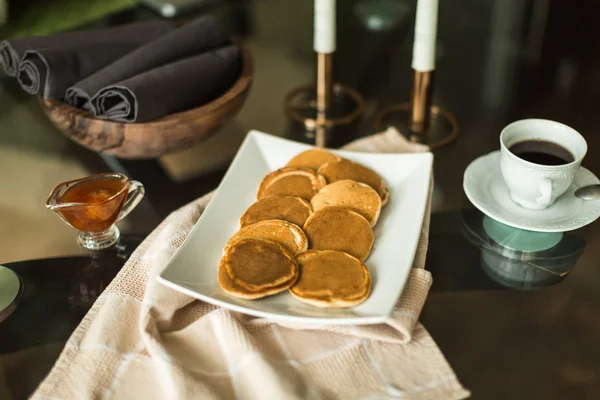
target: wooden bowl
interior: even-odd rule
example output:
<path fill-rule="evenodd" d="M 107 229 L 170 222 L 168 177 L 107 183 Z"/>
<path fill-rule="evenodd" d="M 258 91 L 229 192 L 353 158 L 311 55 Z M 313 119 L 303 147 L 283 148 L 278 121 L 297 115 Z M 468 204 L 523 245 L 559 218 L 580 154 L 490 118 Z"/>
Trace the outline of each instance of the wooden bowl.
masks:
<path fill-rule="evenodd" d="M 91 150 L 108 154 L 121 158 L 134 159 L 150 159 L 187 148 L 212 136 L 238 113 L 245 102 L 253 81 L 253 64 L 251 54 L 246 47 L 240 45 L 242 57 L 242 71 L 240 76 L 231 88 L 220 97 L 207 104 L 197 108 L 169 115 L 153 121 L 142 123 L 127 123 L 97 119 L 88 112 L 55 100 L 41 100 L 42 107 L 47 116 L 57 129 L 77 143 Z"/>

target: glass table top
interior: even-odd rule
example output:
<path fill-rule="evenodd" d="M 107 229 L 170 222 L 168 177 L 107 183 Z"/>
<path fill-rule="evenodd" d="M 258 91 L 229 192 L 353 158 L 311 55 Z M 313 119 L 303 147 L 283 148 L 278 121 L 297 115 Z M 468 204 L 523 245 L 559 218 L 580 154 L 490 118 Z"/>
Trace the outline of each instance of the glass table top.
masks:
<path fill-rule="evenodd" d="M 600 171 L 600 117 L 595 106 L 600 90 L 600 56 L 592 51 L 600 36 L 600 27 L 590 17 L 600 11 L 594 2 L 573 8 L 563 1 L 490 0 L 473 2 L 453 0 L 441 2 L 434 102 L 453 112 L 460 124 L 459 141 L 434 153 L 435 192 L 427 264 L 435 279 L 421 319 L 474 399 L 565 399 L 600 398 L 600 321 L 600 269 L 600 221 L 566 234 L 533 234 L 502 226 L 474 209 L 462 191 L 463 171 L 472 160 L 498 148 L 500 128 L 514 120 L 529 117 L 550 118 L 571 125 L 585 136 L 590 150 L 582 165 L 593 171 Z M 89 306 L 122 265 L 126 254 L 171 211 L 215 188 L 248 129 L 256 129 L 303 140 L 285 118 L 282 98 L 295 87 L 313 81 L 315 59 L 312 50 L 312 2 L 300 2 L 292 8 L 277 0 L 237 1 L 218 3 L 197 12 L 217 13 L 248 45 L 255 59 L 256 75 L 251 95 L 237 119 L 208 141 L 179 154 L 166 156 L 157 161 L 126 161 L 100 156 L 75 145 L 50 126 L 35 100 L 21 93 L 11 80 L 0 77 L 0 157 L 11 166 L 0 173 L 0 182 L 10 190 L 0 191 L 0 263 L 18 272 L 25 285 L 16 311 L 0 324 L 0 398 L 22 398 L 30 394 L 44 377 Z M 366 99 L 365 115 L 349 132 L 340 132 L 339 144 L 374 132 L 374 120 L 378 110 L 390 104 L 407 101 L 410 88 L 410 65 L 414 1 L 359 0 L 338 2 L 338 46 L 333 67 L 336 80 L 357 89 Z M 126 220 L 121 228 L 127 244 L 125 251 L 91 259 L 77 248 L 74 231 L 43 209 L 43 202 L 54 184 L 86 173 L 121 171 L 147 185 L 147 198 Z M 100 22 L 105 25 L 158 17 L 140 6 Z"/>

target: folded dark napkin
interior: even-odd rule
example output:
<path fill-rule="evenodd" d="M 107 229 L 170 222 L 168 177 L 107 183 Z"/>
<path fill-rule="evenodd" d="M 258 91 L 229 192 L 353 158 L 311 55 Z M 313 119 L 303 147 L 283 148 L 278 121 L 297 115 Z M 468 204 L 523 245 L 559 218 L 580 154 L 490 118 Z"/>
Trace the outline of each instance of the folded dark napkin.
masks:
<path fill-rule="evenodd" d="M 211 16 L 204 16 L 137 49 L 104 68 L 77 83 L 66 91 L 65 101 L 76 107 L 94 111 L 89 100 L 101 90 L 108 91 L 113 89 L 115 84 L 150 70 L 181 59 L 197 55 L 203 52 L 221 47 L 229 44 L 230 40 L 226 32 L 216 18 Z"/>
<path fill-rule="evenodd" d="M 138 47 L 137 44 L 98 44 L 76 49 L 47 49 L 26 51 L 21 61 L 17 76 L 18 81 L 24 91 L 33 95 L 39 95 L 47 99 L 55 99 L 59 100 L 64 97 L 66 89 L 83 78 L 95 72 Z"/>
<path fill-rule="evenodd" d="M 59 50 L 79 49 L 85 46 L 96 46 L 100 44 L 109 45 L 129 45 L 133 49 L 174 29 L 174 25 L 170 22 L 164 21 L 149 21 L 110 28 L 86 31 L 79 31 L 47 36 L 27 37 L 4 40 L 0 42 L 0 63 L 9 76 L 16 77 L 21 59 L 25 52 L 29 50 L 54 49 Z"/>
<path fill-rule="evenodd" d="M 231 87 L 241 72 L 241 60 L 239 47 L 228 46 L 170 63 L 143 73 L 117 83 L 100 91 L 91 101 L 97 113 L 98 118 L 115 120 L 127 122 L 142 122 L 152 120 L 170 114 L 202 105 L 218 97 Z"/>

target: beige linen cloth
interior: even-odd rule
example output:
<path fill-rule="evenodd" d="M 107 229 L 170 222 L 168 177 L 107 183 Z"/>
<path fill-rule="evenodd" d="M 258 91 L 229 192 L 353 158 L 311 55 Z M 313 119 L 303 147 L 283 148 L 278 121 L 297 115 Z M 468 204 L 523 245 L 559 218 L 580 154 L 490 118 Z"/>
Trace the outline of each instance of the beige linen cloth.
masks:
<path fill-rule="evenodd" d="M 211 198 L 210 193 L 173 213 L 143 242 L 90 310 L 68 341 L 57 363 L 33 395 L 33 399 L 236 399 L 378 399 L 391 398 L 414 399 L 461 399 L 469 396 L 469 392 L 463 388 L 433 340 L 418 320 L 432 281 L 431 274 L 424 269 L 429 227 L 429 209 L 426 215 L 412 271 L 402 295 L 387 323 L 367 326 L 291 326 L 240 314 L 199 301 L 159 284 L 156 278 L 183 242 Z M 354 151 L 403 152 L 426 151 L 425 147 L 408 143 L 394 129 L 354 142 L 346 148 Z M 206 269 L 218 267 L 197 265 Z"/>

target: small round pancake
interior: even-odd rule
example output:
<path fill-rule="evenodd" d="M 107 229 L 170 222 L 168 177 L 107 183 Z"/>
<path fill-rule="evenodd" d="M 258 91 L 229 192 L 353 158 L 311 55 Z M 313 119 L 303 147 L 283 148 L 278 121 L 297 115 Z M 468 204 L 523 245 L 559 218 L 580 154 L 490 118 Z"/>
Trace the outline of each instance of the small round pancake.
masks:
<path fill-rule="evenodd" d="M 268 174 L 261 182 L 258 189 L 257 196 L 258 200 L 271 196 L 277 195 L 292 196 L 299 197 L 305 200 L 309 201 L 320 189 L 326 185 L 325 179 L 311 170 L 302 168 L 284 167 Z"/>
<path fill-rule="evenodd" d="M 322 251 L 310 250 L 297 255 L 297 261 L 300 267 L 300 277 L 290 289 L 290 293 L 299 300 L 318 307 L 336 308 L 351 307 L 361 303 L 370 295 L 371 278 L 367 267 L 357 259 L 346 253 L 337 251 L 327 250 Z"/>
<path fill-rule="evenodd" d="M 259 239 L 268 240 L 282 245 L 290 254 L 294 255 L 306 250 L 308 246 L 308 240 L 301 228 L 289 222 L 281 220 L 265 220 L 242 228 L 229 239 L 224 248 L 225 253 L 230 247 L 237 242 L 244 239 Z"/>
<path fill-rule="evenodd" d="M 313 149 L 307 150 L 299 154 L 294 157 L 287 163 L 286 167 L 295 167 L 313 169 L 311 170 L 317 171 L 320 166 L 324 164 L 332 161 L 336 161 L 341 159 L 341 157 L 335 155 L 325 150 L 324 149 Z"/>
<path fill-rule="evenodd" d="M 335 250 L 347 253 L 363 261 L 368 257 L 374 240 L 374 235 L 371 227 L 369 223 L 363 216 L 356 212 L 344 207 L 334 206 L 336 207 L 327 207 L 313 213 L 307 220 L 303 228 L 309 240 L 309 245 L 311 249 L 318 250 Z"/>
<path fill-rule="evenodd" d="M 375 225 L 378 219 L 382 205 L 381 199 L 377 192 L 369 186 L 365 184 L 351 180 L 341 180 L 328 185 L 319 191 L 311 200 L 312 210 L 317 211 L 326 207 L 335 206 L 340 206 L 345 207 L 357 212 L 367 219 L 371 226 Z"/>
<path fill-rule="evenodd" d="M 381 177 L 374 171 L 360 164 L 342 158 L 341 160 L 330 162 L 323 165 L 319 168 L 318 173 L 324 177 L 329 184 L 342 180 L 352 180 L 366 184 L 373 188 L 380 196 L 382 201 L 382 205 L 387 204 L 389 196 L 389 190 Z"/>
<path fill-rule="evenodd" d="M 305 200 L 298 197 L 286 196 L 270 196 L 257 201 L 249 207 L 240 219 L 240 226 L 243 227 L 265 220 L 274 220 L 272 219 L 284 220 L 299 226 L 303 226 L 306 220 L 309 216 L 311 212 L 310 204 Z"/>
<path fill-rule="evenodd" d="M 299 269 L 294 257 L 287 252 L 284 247 L 274 242 L 258 239 L 243 239 L 233 244 L 221 259 L 220 265 L 219 282 L 222 288 L 230 293 L 235 294 L 236 288 L 242 288 L 242 295 L 248 295 L 261 297 L 267 294 L 273 294 L 273 290 L 280 291 L 292 284 L 297 280 Z M 234 284 L 228 285 L 227 276 Z M 222 275 L 224 271 L 226 276 Z"/>
<path fill-rule="evenodd" d="M 257 299 L 282 292 L 290 288 L 295 281 L 290 279 L 289 281 L 275 287 L 267 288 L 257 292 L 250 291 L 245 287 L 235 283 L 229 276 L 224 266 L 220 265 L 218 269 L 218 282 L 221 288 L 227 293 L 236 297 L 252 300 Z"/>

